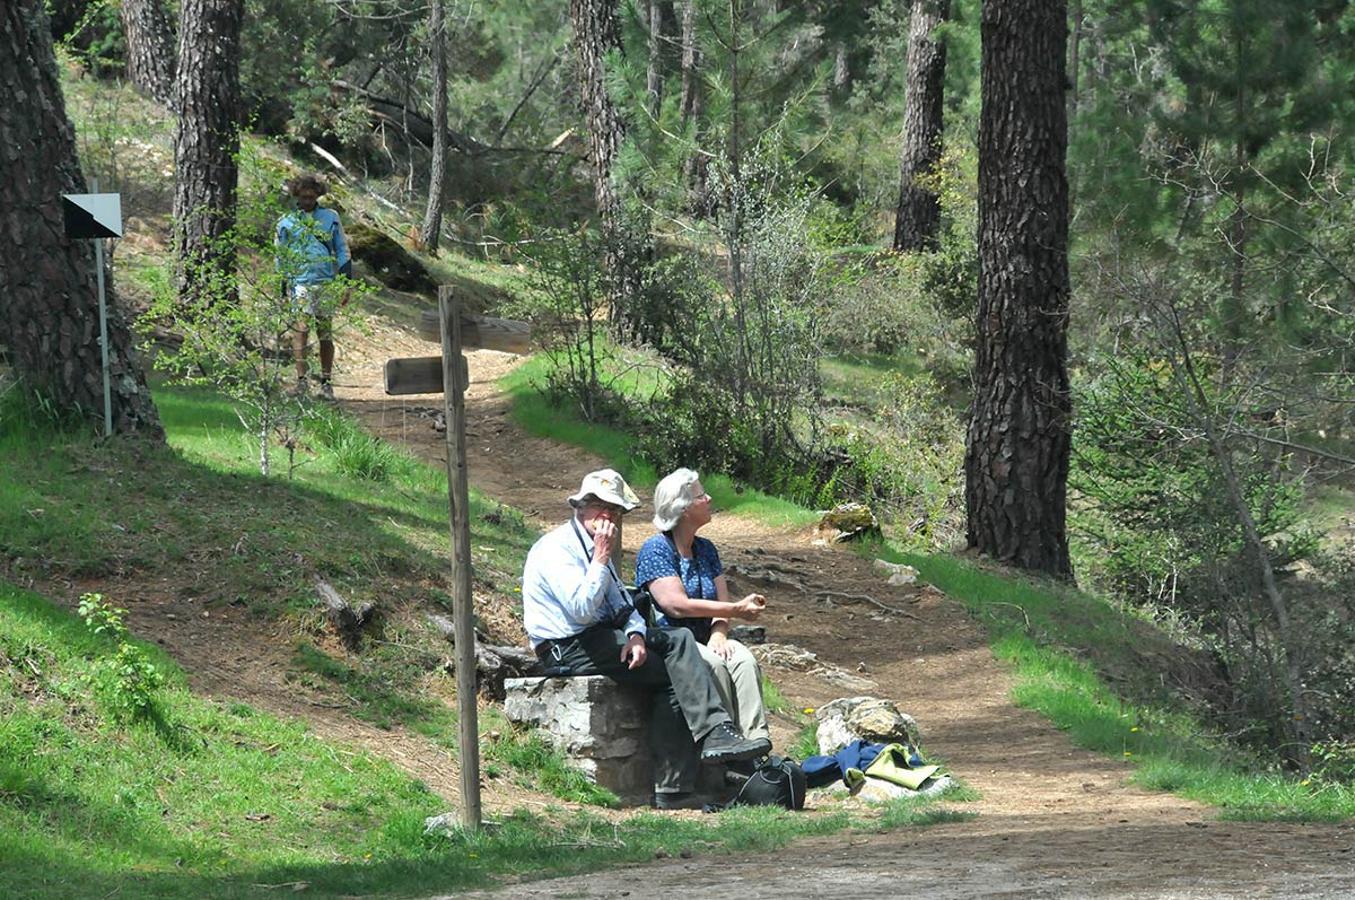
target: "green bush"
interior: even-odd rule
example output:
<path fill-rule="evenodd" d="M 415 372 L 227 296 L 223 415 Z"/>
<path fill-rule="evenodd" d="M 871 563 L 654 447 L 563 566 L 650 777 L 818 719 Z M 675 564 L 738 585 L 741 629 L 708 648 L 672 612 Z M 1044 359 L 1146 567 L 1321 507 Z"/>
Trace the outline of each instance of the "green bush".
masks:
<path fill-rule="evenodd" d="M 341 475 L 382 483 L 410 470 L 412 460 L 391 444 L 369 434 L 353 419 L 336 409 L 320 408 L 312 410 L 305 420 L 305 430 L 318 444 L 327 450 L 335 470 Z"/>
<path fill-rule="evenodd" d="M 828 441 L 838 465 L 824 484 L 834 492 L 829 501 L 853 500 L 865 502 L 888 518 L 907 524 L 906 540 L 924 547 L 946 547 L 962 536 L 964 524 L 963 492 L 964 422 L 946 403 L 940 383 L 930 374 L 895 372 L 886 377 L 875 416 L 869 423 L 830 425 Z"/>
<path fill-rule="evenodd" d="M 1355 730 L 1355 607 L 1348 598 L 1355 585 L 1349 558 L 1320 551 L 1320 540 L 1304 516 L 1304 484 L 1289 455 L 1251 434 L 1248 427 L 1232 428 L 1222 419 L 1210 425 L 1220 436 L 1230 471 L 1225 471 L 1211 443 L 1197 405 L 1186 402 L 1170 362 L 1147 351 L 1111 363 L 1080 392 L 1070 487 L 1075 502 L 1069 530 L 1084 550 L 1083 577 L 1133 604 L 1163 607 L 1180 617 L 1183 627 L 1215 654 L 1226 682 L 1225 696 L 1213 712 L 1246 741 L 1274 750 L 1299 767 L 1306 766 L 1310 741 L 1347 740 Z M 1241 388 L 1235 393 L 1203 398 L 1245 423 L 1258 418 Z M 1265 551 L 1273 576 L 1267 581 L 1232 494 L 1234 483 Z M 1207 373 L 1201 390 L 1219 391 Z"/>
<path fill-rule="evenodd" d="M 165 682 L 165 675 L 151 660 L 145 647 L 133 642 L 125 624 L 126 610 L 113 607 L 98 593 L 85 593 L 80 599 L 79 614 L 93 632 L 115 642 L 116 648 L 112 656 L 101 660 L 88 677 L 96 697 L 117 721 L 128 721 L 147 718 L 153 714 L 156 695 Z"/>

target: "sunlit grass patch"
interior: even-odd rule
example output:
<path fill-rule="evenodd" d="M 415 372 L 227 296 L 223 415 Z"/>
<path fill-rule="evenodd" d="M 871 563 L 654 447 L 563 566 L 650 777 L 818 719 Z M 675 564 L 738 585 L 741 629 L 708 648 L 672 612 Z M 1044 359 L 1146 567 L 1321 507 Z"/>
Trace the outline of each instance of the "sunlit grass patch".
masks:
<path fill-rule="evenodd" d="M 598 456 L 620 472 L 634 487 L 651 489 L 666 472 L 657 472 L 652 464 L 637 455 L 632 438 L 619 428 L 583 421 L 571 410 L 563 410 L 552 405 L 537 387 L 544 381 L 548 362 L 537 356 L 503 378 L 502 384 L 513 399 L 513 417 L 529 433 L 581 448 Z M 793 503 L 738 484 L 719 472 L 702 472 L 702 486 L 711 494 L 715 510 L 746 515 L 775 527 L 804 527 L 818 520 L 817 514 Z"/>

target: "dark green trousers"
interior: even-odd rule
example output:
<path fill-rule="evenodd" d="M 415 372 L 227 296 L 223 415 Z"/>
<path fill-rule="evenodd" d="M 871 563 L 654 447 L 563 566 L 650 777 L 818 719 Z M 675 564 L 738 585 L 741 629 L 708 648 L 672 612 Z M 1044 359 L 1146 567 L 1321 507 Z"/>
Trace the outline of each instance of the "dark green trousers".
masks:
<path fill-rule="evenodd" d="M 650 629 L 646 635 L 647 659 L 642 666 L 631 671 L 619 658 L 628 636 L 619 629 L 592 628 L 574 637 L 553 641 L 544 655 L 545 665 L 566 667 L 575 675 L 603 675 L 620 684 L 650 688 L 654 692 L 649 729 L 655 769 L 654 780 L 656 793 L 695 791 L 699 762 L 695 744 L 720 723 L 730 721 L 708 666 L 704 662 L 688 630 Z"/>

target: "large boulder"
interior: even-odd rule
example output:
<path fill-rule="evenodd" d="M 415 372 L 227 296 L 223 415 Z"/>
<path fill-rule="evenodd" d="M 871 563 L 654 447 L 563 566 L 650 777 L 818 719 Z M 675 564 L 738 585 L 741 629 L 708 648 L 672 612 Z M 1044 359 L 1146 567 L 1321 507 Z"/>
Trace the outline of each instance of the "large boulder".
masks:
<path fill-rule="evenodd" d="M 351 255 L 370 269 L 374 276 L 385 285 L 397 290 L 436 295 L 438 284 L 421 262 L 394 239 L 379 229 L 361 221 L 356 221 L 344 227 Z"/>
<path fill-rule="evenodd" d="M 818 724 L 816 735 L 820 754 L 831 754 L 856 740 L 864 740 L 875 743 L 907 743 L 921 745 L 920 730 L 912 717 L 900 711 L 892 701 L 865 696 L 836 699 L 819 708 L 815 713 Z"/>
<path fill-rule="evenodd" d="M 877 519 L 869 507 L 861 503 L 851 502 L 837 506 L 823 514 L 817 528 L 834 542 L 840 542 L 880 535 L 880 527 Z"/>

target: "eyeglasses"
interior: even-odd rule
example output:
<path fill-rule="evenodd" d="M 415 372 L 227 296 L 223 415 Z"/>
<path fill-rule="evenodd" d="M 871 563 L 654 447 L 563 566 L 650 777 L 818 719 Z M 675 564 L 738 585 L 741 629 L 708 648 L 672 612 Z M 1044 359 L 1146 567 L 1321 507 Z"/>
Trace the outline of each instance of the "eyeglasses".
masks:
<path fill-rule="evenodd" d="M 594 510 L 601 512 L 610 512 L 623 517 L 626 511 L 624 507 L 594 499 L 588 501 L 583 504 L 584 508 Z"/>

